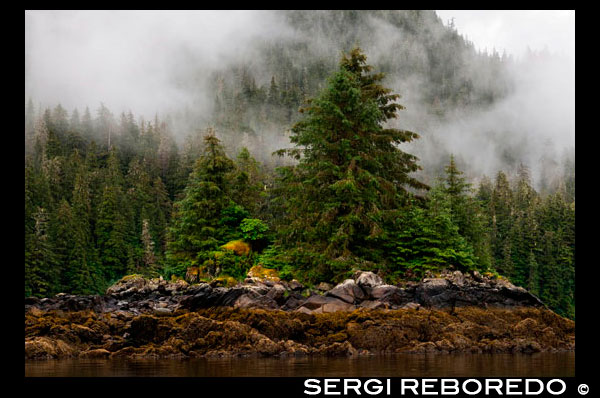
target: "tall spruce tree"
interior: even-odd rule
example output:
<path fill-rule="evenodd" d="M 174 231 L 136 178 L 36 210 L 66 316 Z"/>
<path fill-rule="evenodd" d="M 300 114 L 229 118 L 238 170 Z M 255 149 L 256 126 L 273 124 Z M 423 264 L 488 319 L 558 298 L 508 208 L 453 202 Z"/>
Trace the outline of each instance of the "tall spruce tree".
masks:
<path fill-rule="evenodd" d="M 373 247 L 382 233 L 386 212 L 397 208 L 408 188 L 427 188 L 409 174 L 419 169 L 416 157 L 399 149 L 399 145 L 419 137 L 416 133 L 384 126 L 385 122 L 396 117 L 403 106 L 395 101 L 400 97 L 380 84 L 384 74 L 371 74 L 372 67 L 366 64 L 366 56 L 356 48 L 343 56 L 338 69 L 329 79 L 329 85 L 301 111 L 307 116 L 293 126 L 290 140 L 297 148 L 280 150 L 278 154 L 291 156 L 299 160 L 296 166 L 281 169 L 280 192 L 284 199 L 285 217 L 280 229 L 280 244 L 304 258 L 300 263 L 309 268 L 318 267 L 318 278 L 328 279 L 336 277 L 361 260 L 373 260 Z"/>
<path fill-rule="evenodd" d="M 473 248 L 476 259 L 477 265 L 483 269 L 488 268 L 491 264 L 491 256 L 489 244 L 489 232 L 486 224 L 485 214 L 479 203 L 475 199 L 469 195 L 471 184 L 467 183 L 462 171 L 460 171 L 456 165 L 453 154 L 451 155 L 449 164 L 445 168 L 446 175 L 444 181 L 444 193 L 448 196 L 450 214 L 452 223 L 456 225 L 458 232 Z"/>
<path fill-rule="evenodd" d="M 201 266 L 209 257 L 211 251 L 218 250 L 219 245 L 225 243 L 225 229 L 222 224 L 223 213 L 234 204 L 229 195 L 229 182 L 225 176 L 234 169 L 234 162 L 226 156 L 219 140 L 212 131 L 204 137 L 205 146 L 203 155 L 197 160 L 182 199 L 174 204 L 172 220 L 172 226 L 169 230 L 169 235 L 167 247 L 167 257 L 175 273 L 183 274 L 188 266 Z"/>

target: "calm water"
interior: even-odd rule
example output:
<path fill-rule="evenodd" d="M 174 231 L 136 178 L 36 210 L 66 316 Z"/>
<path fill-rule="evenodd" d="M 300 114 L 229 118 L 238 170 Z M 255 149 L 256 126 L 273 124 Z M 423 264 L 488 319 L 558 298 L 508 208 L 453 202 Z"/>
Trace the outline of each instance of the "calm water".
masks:
<path fill-rule="evenodd" d="M 25 375 L 37 377 L 63 376 L 72 377 L 109 376 L 145 376 L 229 377 L 277 376 L 318 377 L 448 377 L 500 377 L 504 376 L 527 377 L 569 377 L 575 375 L 575 352 L 561 353 L 517 354 L 400 354 L 392 356 L 381 356 L 354 358 L 302 358 L 280 359 L 265 358 L 257 359 L 205 359 L 183 360 L 94 360 L 89 359 L 26 361 Z"/>

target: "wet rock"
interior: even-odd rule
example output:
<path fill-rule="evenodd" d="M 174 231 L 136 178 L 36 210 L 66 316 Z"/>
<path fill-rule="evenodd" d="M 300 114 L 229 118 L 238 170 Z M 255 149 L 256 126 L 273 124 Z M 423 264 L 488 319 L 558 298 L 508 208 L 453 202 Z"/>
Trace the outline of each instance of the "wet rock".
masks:
<path fill-rule="evenodd" d="M 251 278 L 253 283 L 227 287 L 214 287 L 206 283 L 189 285 L 183 280 L 168 282 L 158 278 L 148 280 L 138 275 L 124 277 L 108 289 L 106 296 L 77 296 L 59 293 L 56 297 L 40 299 L 33 297 L 26 298 L 25 312 L 58 310 L 71 312 L 92 311 L 99 313 L 125 311 L 131 316 L 143 314 L 155 314 L 155 308 L 165 308 L 170 310 L 194 311 L 206 308 L 224 307 L 278 309 L 291 312 L 303 307 L 310 311 L 323 312 L 323 305 L 328 301 L 322 297 L 334 298 L 365 309 L 383 309 L 412 308 L 418 304 L 431 309 L 475 306 L 503 308 L 524 307 L 545 307 L 540 300 L 523 288 L 515 286 L 503 278 L 493 278 L 476 273 L 464 274 L 459 271 L 444 271 L 438 278 L 426 278 L 419 282 L 404 282 L 402 287 L 385 284 L 379 276 L 371 272 L 356 271 L 355 280 L 349 279 L 334 287 L 324 282 L 317 287 L 326 294 L 320 297 L 302 286 L 298 281 L 282 282 L 269 277 L 269 272 L 264 269 L 254 269 L 251 274 L 265 279 Z M 339 305 L 330 305 L 325 310 L 344 307 Z M 158 310 L 155 315 L 166 315 L 167 311 Z"/>
<path fill-rule="evenodd" d="M 126 333 L 129 333 L 129 339 L 138 344 L 145 344 L 154 341 L 157 337 L 158 324 L 158 319 L 154 317 L 147 315 L 140 315 L 132 320 L 129 328 Z"/>
<path fill-rule="evenodd" d="M 462 287 L 463 286 L 466 284 L 466 280 L 465 277 L 462 272 L 457 270 L 452 273 L 451 281 L 455 284 Z"/>
<path fill-rule="evenodd" d="M 455 305 L 457 298 L 457 290 L 445 278 L 425 278 L 422 282 L 415 290 L 415 297 L 418 302 L 428 307 L 433 307 L 442 308 Z"/>
<path fill-rule="evenodd" d="M 276 301 L 270 297 L 263 295 L 253 295 L 250 293 L 240 295 L 237 299 L 233 304 L 234 307 L 239 308 L 256 308 L 272 310 L 276 309 L 279 307 Z"/>
<path fill-rule="evenodd" d="M 318 352 L 327 356 L 357 356 L 358 352 L 352 345 L 350 342 L 346 341 L 342 343 L 337 342 L 325 347 L 321 348 Z"/>
<path fill-rule="evenodd" d="M 536 329 L 538 326 L 538 324 L 534 319 L 528 318 L 525 319 L 519 322 L 513 327 L 513 331 L 518 334 L 526 334 L 530 331 Z"/>
<path fill-rule="evenodd" d="M 288 284 L 289 289 L 293 291 L 300 291 L 304 289 L 304 287 L 300 282 L 295 279 L 292 279 Z"/>
<path fill-rule="evenodd" d="M 361 302 L 360 307 L 363 308 L 371 310 L 375 310 L 388 309 L 390 308 L 390 305 L 381 301 L 370 300 L 366 300 Z"/>
<path fill-rule="evenodd" d="M 88 327 L 81 325 L 76 324 L 72 324 L 71 329 L 79 339 L 83 342 L 90 342 L 97 343 L 102 340 L 102 336 L 95 331 Z"/>
<path fill-rule="evenodd" d="M 351 279 L 348 279 L 343 282 L 339 284 L 332 289 L 326 292 L 326 296 L 332 296 L 340 299 L 348 303 L 353 304 L 366 298 L 365 292 L 357 285 L 355 281 Z"/>
<path fill-rule="evenodd" d="M 235 288 L 225 289 L 219 288 L 213 290 L 213 294 L 219 296 L 215 300 L 214 305 L 221 306 L 233 306 L 236 301 L 242 294 L 246 293 L 246 290 L 243 288 Z"/>
<path fill-rule="evenodd" d="M 266 338 L 262 338 L 256 343 L 255 348 L 261 355 L 266 356 L 272 356 L 276 354 L 280 351 L 280 347 L 276 343 L 269 339 L 265 337 Z"/>
<path fill-rule="evenodd" d="M 357 285 L 364 289 L 365 288 L 373 288 L 384 284 L 382 278 L 372 272 L 367 272 L 359 271 L 355 276 L 355 280 Z"/>
<path fill-rule="evenodd" d="M 79 356 L 81 358 L 88 358 L 93 359 L 102 358 L 106 358 L 110 356 L 110 352 L 108 350 L 104 349 L 93 349 L 91 350 L 85 351 L 80 353 Z"/>
<path fill-rule="evenodd" d="M 298 308 L 305 302 L 305 298 L 299 294 L 297 293 L 291 293 L 287 298 L 285 302 L 280 308 L 281 310 L 288 311 L 294 310 Z"/>
<path fill-rule="evenodd" d="M 164 286 L 164 289 L 165 293 L 172 295 L 182 294 L 186 291 L 189 286 L 189 285 L 185 280 L 181 279 L 172 283 L 164 284 L 166 283 L 159 284 L 157 287 L 157 291 L 160 287 Z"/>
<path fill-rule="evenodd" d="M 149 281 L 140 275 L 130 275 L 122 278 L 116 283 L 107 289 L 106 294 L 109 295 L 118 295 L 122 297 L 136 292 L 143 288 L 147 283 Z"/>
<path fill-rule="evenodd" d="M 473 271 L 472 274 L 474 280 L 478 282 L 484 282 L 484 280 L 480 273 L 477 271 Z"/>
<path fill-rule="evenodd" d="M 363 300 L 358 311 L 346 312 L 355 306 L 334 297 L 315 295 L 306 300 L 313 309 L 302 306 L 291 312 L 272 311 L 221 306 L 163 315 L 145 314 L 135 317 L 128 311 L 99 314 L 89 311 L 72 312 L 57 310 L 29 312 L 25 314 L 26 358 L 57 358 L 73 356 L 93 356 L 92 351 L 97 350 L 98 357 L 106 357 L 109 351 L 111 357 L 140 358 L 171 358 L 215 356 L 230 357 L 254 355 L 264 356 L 291 355 L 356 355 L 361 352 L 374 354 L 411 351 L 424 352 L 531 352 L 574 349 L 574 322 L 561 317 L 543 308 L 485 309 L 474 307 L 457 307 L 454 313 L 444 310 L 409 311 L 405 310 L 367 311 L 365 307 L 381 308 L 385 304 L 375 300 Z M 270 299 L 264 295 L 258 295 L 252 300 Z"/>
<path fill-rule="evenodd" d="M 179 303 L 181 308 L 193 311 L 194 310 L 200 308 L 206 308 L 211 306 L 217 301 L 220 296 L 217 292 L 217 294 L 213 293 L 213 289 L 210 285 L 206 284 L 202 284 L 193 287 L 195 288 L 189 290 L 191 294 L 187 296 Z"/>
<path fill-rule="evenodd" d="M 309 297 L 308 297 L 304 303 L 301 306 L 310 310 L 314 310 L 321 307 L 325 304 L 331 301 L 331 298 L 329 297 L 324 296 L 320 295 L 313 295 Z"/>
<path fill-rule="evenodd" d="M 301 306 L 294 311 L 300 313 L 301 313 L 309 315 L 313 314 L 312 310 L 311 310 L 304 306 Z M 320 308 L 322 307 L 317 307 Z"/>
<path fill-rule="evenodd" d="M 40 359 L 63 358 L 71 357 L 77 355 L 77 350 L 62 340 L 58 339 L 53 339 L 46 337 L 36 337 L 25 340 L 25 359 Z"/>
<path fill-rule="evenodd" d="M 370 296 L 372 299 L 379 300 L 386 296 L 393 294 L 399 291 L 401 289 L 396 286 L 392 285 L 387 285 L 383 284 L 373 288 L 370 292 Z"/>
<path fill-rule="evenodd" d="M 531 340 L 521 339 L 517 339 L 517 340 L 514 347 L 514 351 L 524 353 L 536 353 L 542 351 L 540 344 L 538 342 Z"/>
<path fill-rule="evenodd" d="M 341 311 L 353 311 L 357 307 L 354 305 L 338 299 L 331 299 L 326 302 L 321 308 L 322 313 L 327 313 Z"/>
<path fill-rule="evenodd" d="M 162 307 L 155 307 L 153 311 L 154 315 L 160 316 L 164 316 L 172 314 L 172 310 L 168 308 Z"/>
<path fill-rule="evenodd" d="M 283 303 L 285 296 L 287 290 L 286 290 L 284 286 L 280 284 L 277 284 L 272 287 L 271 288 L 266 295 L 268 297 L 272 299 L 278 303 Z"/>
<path fill-rule="evenodd" d="M 431 342 L 425 342 L 417 344 L 414 348 L 414 352 L 423 353 L 430 353 L 435 352 L 439 349 L 438 348 L 435 343 Z"/>
<path fill-rule="evenodd" d="M 447 339 L 444 339 L 437 341 L 434 343 L 438 350 L 445 352 L 450 352 L 454 350 L 455 350 L 455 348 L 453 344 Z"/>
<path fill-rule="evenodd" d="M 323 292 L 325 292 L 331 290 L 333 287 L 334 286 L 330 284 L 325 282 L 320 282 L 316 287 L 317 290 Z"/>

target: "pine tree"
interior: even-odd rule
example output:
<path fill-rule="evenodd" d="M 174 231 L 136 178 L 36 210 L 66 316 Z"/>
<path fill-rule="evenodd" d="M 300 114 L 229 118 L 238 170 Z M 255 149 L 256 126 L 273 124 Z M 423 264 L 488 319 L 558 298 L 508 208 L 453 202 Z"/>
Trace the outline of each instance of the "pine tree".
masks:
<path fill-rule="evenodd" d="M 81 125 L 82 135 L 85 141 L 88 142 L 92 141 L 94 138 L 94 132 L 92 119 L 89 107 L 86 106 L 84 113 L 81 119 Z"/>
<path fill-rule="evenodd" d="M 392 118 L 404 107 L 394 101 L 400 96 L 379 84 L 384 75 L 370 73 L 372 67 L 366 64 L 366 56 L 357 48 L 342 57 L 338 71 L 329 79 L 329 86 L 303 110 L 307 117 L 294 125 L 290 139 L 297 148 L 277 151 L 281 155 L 287 154 L 299 160 L 298 166 L 281 169 L 280 182 L 286 216 L 281 226 L 280 244 L 314 258 L 304 266 L 310 268 L 321 265 L 321 278 L 332 278 L 345 271 L 362 257 L 372 261 L 373 244 L 382 235 L 385 212 L 396 208 L 400 205 L 399 197 L 405 195 L 407 188 L 426 188 L 409 174 L 419 169 L 416 157 L 400 150 L 397 145 L 419 138 L 417 134 L 409 131 L 383 127 L 383 123 Z M 329 265 L 323 266 L 324 259 Z"/>
<path fill-rule="evenodd" d="M 71 117 L 69 123 L 69 130 L 76 132 L 81 132 L 81 122 L 79 112 L 76 107 L 72 112 Z"/>
<path fill-rule="evenodd" d="M 512 260 L 506 256 L 510 256 L 510 232 L 513 224 L 512 211 L 512 192 L 506 175 L 503 171 L 499 171 L 496 178 L 496 182 L 493 190 L 490 205 L 492 219 L 491 240 L 493 253 L 494 267 L 502 274 L 506 276 L 510 276 L 512 272 Z"/>
<path fill-rule="evenodd" d="M 168 249 L 166 254 L 176 273 L 183 274 L 186 268 L 192 266 L 201 266 L 209 257 L 209 253 L 218 249 L 219 245 L 226 243 L 224 238 L 227 230 L 222 225 L 223 212 L 234 204 L 229 195 L 229 182 L 226 175 L 234 169 L 234 162 L 226 156 L 218 138 L 211 132 L 204 137 L 205 146 L 203 155 L 197 160 L 182 199 L 174 204 L 172 220 L 172 226 L 169 231 Z"/>
<path fill-rule="evenodd" d="M 63 198 L 53 218 L 51 228 L 51 237 L 57 262 L 57 271 L 60 280 L 56 287 L 59 291 L 70 290 L 69 281 L 67 277 L 68 265 L 72 261 L 70 257 L 72 253 L 75 240 L 75 235 L 73 225 L 74 221 L 71 207 L 67 201 Z"/>
<path fill-rule="evenodd" d="M 144 219 L 142 222 L 142 231 L 141 238 L 144 252 L 143 257 L 144 273 L 148 275 L 155 276 L 157 272 L 157 260 L 154 249 L 154 242 L 150 234 L 150 230 L 148 220 Z"/>
<path fill-rule="evenodd" d="M 69 127 L 68 113 L 59 103 L 53 110 L 51 119 L 52 121 L 52 130 L 60 137 L 64 135 L 67 131 Z"/>
<path fill-rule="evenodd" d="M 477 264 L 482 269 L 487 269 L 491 264 L 489 240 L 489 233 L 486 221 L 484 209 L 480 205 L 477 200 L 468 195 L 470 191 L 471 186 L 462 175 L 465 174 L 457 168 L 453 155 L 451 155 L 449 164 L 445 169 L 446 175 L 444 181 L 444 192 L 448 197 L 452 222 L 457 226 L 459 235 L 460 233 L 473 248 Z"/>
<path fill-rule="evenodd" d="M 237 198 L 237 202 L 255 216 L 261 204 L 264 190 L 263 188 L 265 183 L 264 176 L 259 164 L 250 154 L 247 148 L 243 147 L 237 155 L 235 163 L 236 167 L 230 176 L 232 183 L 232 197 Z"/>
<path fill-rule="evenodd" d="M 117 156 L 113 149 L 108 160 L 108 167 L 106 171 L 104 187 L 99 205 L 95 229 L 100 262 L 102 265 L 105 278 L 109 280 L 121 277 L 126 272 L 127 256 L 128 219 L 130 207 L 128 202 L 124 200 L 123 185 L 123 180 Z"/>
<path fill-rule="evenodd" d="M 531 271 L 530 267 L 536 263 L 532 262 L 531 254 L 536 250 L 536 243 L 539 239 L 538 234 L 538 228 L 535 218 L 535 214 L 538 202 L 538 196 L 531 184 L 528 168 L 522 164 L 518 168 L 517 182 L 513 195 L 514 200 L 513 223 L 511 234 L 512 260 L 514 267 L 514 273 L 511 279 L 514 284 L 521 286 L 527 286 L 531 279 Z"/>
<path fill-rule="evenodd" d="M 388 238 L 386 248 L 391 257 L 389 266 L 386 272 L 392 280 L 399 276 L 422 276 L 425 271 L 439 271 L 446 268 L 459 269 L 463 271 L 474 270 L 477 266 L 473 249 L 466 239 L 459 234 L 458 228 L 452 220 L 451 200 L 444 186 L 436 186 L 429 193 L 428 199 L 424 204 L 414 201 L 397 216 L 387 228 Z"/>
<path fill-rule="evenodd" d="M 33 216 L 35 223 L 33 234 L 26 235 L 25 249 L 25 296 L 32 295 L 42 297 L 47 297 L 55 293 L 58 279 L 57 261 L 53 246 L 48 233 L 49 215 L 45 208 L 38 207 Z"/>

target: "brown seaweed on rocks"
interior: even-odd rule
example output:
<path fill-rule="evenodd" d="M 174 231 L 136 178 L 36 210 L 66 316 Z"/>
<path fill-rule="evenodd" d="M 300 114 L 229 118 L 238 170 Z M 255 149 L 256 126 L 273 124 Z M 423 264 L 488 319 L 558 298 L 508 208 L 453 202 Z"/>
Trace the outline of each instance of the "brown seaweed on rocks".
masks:
<path fill-rule="evenodd" d="M 273 310 L 215 307 L 190 312 L 180 311 L 167 317 L 144 314 L 136 316 L 88 311 L 71 312 L 30 310 L 25 317 L 25 358 L 31 359 L 82 357 L 168 358 L 307 355 L 348 356 L 407 352 L 416 353 L 420 352 L 529 353 L 545 351 L 575 350 L 574 322 L 543 308 L 485 309 L 474 307 L 456 308 L 452 314 L 447 310 L 406 309 L 392 310 L 358 310 L 316 314 Z"/>

